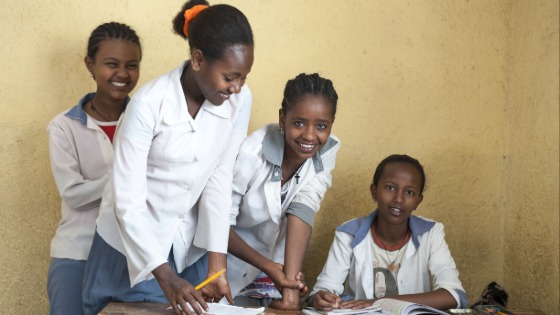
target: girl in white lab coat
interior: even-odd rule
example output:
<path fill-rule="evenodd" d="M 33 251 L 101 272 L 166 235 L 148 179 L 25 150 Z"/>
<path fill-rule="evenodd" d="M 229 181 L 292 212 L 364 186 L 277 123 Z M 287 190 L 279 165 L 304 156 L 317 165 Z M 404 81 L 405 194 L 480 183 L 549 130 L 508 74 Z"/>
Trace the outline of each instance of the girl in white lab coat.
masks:
<path fill-rule="evenodd" d="M 83 314 L 82 291 L 82 282 L 86 261 L 95 232 L 95 224 L 103 190 L 109 178 L 113 162 L 113 154 L 112 139 L 117 123 L 129 100 L 128 95 L 135 87 L 139 78 L 141 51 L 140 41 L 135 31 L 125 24 L 111 22 L 100 25 L 93 30 L 88 41 L 87 54 L 84 60 L 86 67 L 96 84 L 96 93 L 86 93 L 74 107 L 55 116 L 48 125 L 49 137 L 49 148 L 52 172 L 62 200 L 61 205 L 62 219 L 51 242 L 51 262 L 48 273 L 47 286 L 51 314 Z"/>
<path fill-rule="evenodd" d="M 351 220 L 338 227 L 327 260 L 311 294 L 310 299 L 314 308 L 325 311 L 350 308 L 358 309 L 369 306 L 376 300 L 387 297 L 427 305 L 438 309 L 463 308 L 468 306 L 465 292 L 459 279 L 459 273 L 444 238 L 444 229 L 442 224 L 428 219 L 411 215 L 422 201 L 425 182 L 425 174 L 422 166 L 417 160 L 406 155 L 392 155 L 384 159 L 377 167 L 370 188 L 372 199 L 377 202 L 378 208 L 367 216 Z"/>
<path fill-rule="evenodd" d="M 205 299 L 226 297 L 231 300 L 228 283 L 225 276 L 220 277 L 199 291 L 194 288 L 199 279 L 189 277 L 190 266 L 208 250 L 209 262 L 207 277 L 226 267 L 227 233 L 222 233 L 229 228 L 229 214 L 233 166 L 242 140 L 246 137 L 252 101 L 251 91 L 244 85 L 253 63 L 253 37 L 251 28 L 244 14 L 234 7 L 224 4 L 209 6 L 206 1 L 192 0 L 185 4 L 173 21 L 174 31 L 189 42 L 191 60 L 184 61 L 175 69 L 153 80 L 138 90 L 124 116 L 115 139 L 115 160 L 112 179 L 105 190 L 97 224 L 97 231 L 88 260 L 84 288 L 84 305 L 86 314 L 96 314 L 111 301 L 136 301 L 169 302 L 176 314 L 180 314 L 179 306 L 189 315 L 188 302 L 198 315 L 207 307 Z"/>
<path fill-rule="evenodd" d="M 279 115 L 279 123 L 265 126 L 250 135 L 243 143 L 234 168 L 233 196 L 228 261 L 228 279 L 237 304 L 262 305 L 270 304 L 273 308 L 291 310 L 301 308 L 300 295 L 306 290 L 298 273 L 301 271 L 305 252 L 311 235 L 313 220 L 327 190 L 331 185 L 331 173 L 335 166 L 335 160 L 340 144 L 338 138 L 331 134 L 337 106 L 338 96 L 331 81 L 316 74 L 302 74 L 287 82 Z"/>

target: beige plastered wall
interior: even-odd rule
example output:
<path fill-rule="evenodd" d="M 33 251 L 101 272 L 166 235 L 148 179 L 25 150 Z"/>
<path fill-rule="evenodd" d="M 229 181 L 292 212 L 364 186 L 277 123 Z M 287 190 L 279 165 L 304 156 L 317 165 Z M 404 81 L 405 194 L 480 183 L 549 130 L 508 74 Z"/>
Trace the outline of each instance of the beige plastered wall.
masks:
<path fill-rule="evenodd" d="M 368 188 L 376 164 L 390 153 L 406 153 L 422 161 L 428 178 L 424 201 L 415 213 L 445 223 L 446 237 L 471 302 L 475 301 L 487 283 L 497 281 L 510 293 L 510 307 L 538 308 L 551 315 L 559 313 L 559 8 L 558 0 L 383 1 L 369 0 L 233 0 L 229 2 L 245 12 L 252 24 L 256 39 L 255 62 L 248 82 L 255 96 L 250 131 L 277 119 L 284 82 L 300 72 L 317 72 L 333 80 L 340 98 L 333 131 L 343 142 L 333 176 L 333 187 L 327 194 L 316 220 L 304 270 L 311 286 L 322 267 L 337 225 L 375 209 Z M 0 314 L 47 314 L 46 283 L 50 241 L 60 219 L 60 199 L 50 172 L 46 124 L 55 114 L 74 105 L 81 96 L 95 87 L 83 64 L 87 37 L 99 23 L 115 20 L 131 24 L 141 35 L 144 51 L 140 84 L 178 65 L 188 54 L 187 45 L 170 31 L 172 17 L 181 5 L 182 1 L 106 0 L 74 1 L 0 0 L 0 241 Z"/>

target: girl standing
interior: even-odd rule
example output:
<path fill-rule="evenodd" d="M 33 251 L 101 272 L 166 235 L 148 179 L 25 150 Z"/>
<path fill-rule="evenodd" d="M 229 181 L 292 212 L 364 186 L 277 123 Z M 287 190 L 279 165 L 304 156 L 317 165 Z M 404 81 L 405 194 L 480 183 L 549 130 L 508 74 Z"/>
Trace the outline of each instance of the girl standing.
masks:
<path fill-rule="evenodd" d="M 228 261 L 228 278 L 237 304 L 260 305 L 270 304 L 273 308 L 294 310 L 301 308 L 300 291 L 304 294 L 306 290 L 298 274 L 302 267 L 305 251 L 311 235 L 313 220 L 326 191 L 331 185 L 331 173 L 335 166 L 336 154 L 340 146 L 338 138 L 331 134 L 336 111 L 338 96 L 331 81 L 316 74 L 302 74 L 287 82 L 279 115 L 279 123 L 265 126 L 250 135 L 243 143 L 234 168 L 233 196 Z"/>
<path fill-rule="evenodd" d="M 468 306 L 465 292 L 459 279 L 459 274 L 444 237 L 444 229 L 441 223 L 411 215 L 423 199 L 425 176 L 423 168 L 417 160 L 405 155 L 390 155 L 377 166 L 370 189 L 373 199 L 377 202 L 378 208 L 368 216 L 349 221 L 337 228 L 334 241 L 322 272 L 319 276 L 310 298 L 313 308 L 326 311 L 338 308 L 345 309 L 351 308 L 356 309 L 370 306 L 375 300 L 387 297 L 426 305 L 439 309 L 464 308 Z"/>
<path fill-rule="evenodd" d="M 47 287 L 50 306 L 50 314 L 83 314 L 82 291 L 82 281 L 86 262 L 95 230 L 95 223 L 99 210 L 103 189 L 108 181 L 113 163 L 113 154 L 112 139 L 117 123 L 129 100 L 128 95 L 135 87 L 139 78 L 141 54 L 140 41 L 134 30 L 124 24 L 113 22 L 103 24 L 94 29 L 88 41 L 87 54 L 84 61 L 87 68 L 96 83 L 96 92 L 87 94 L 73 107 L 54 117 L 48 125 L 50 158 L 53 175 L 62 200 L 61 207 L 62 219 L 51 242 L 51 262 L 48 274 Z"/>
<path fill-rule="evenodd" d="M 178 305 L 188 314 L 187 302 L 198 314 L 207 309 L 205 298 L 220 298 L 224 296 L 231 300 L 228 283 L 225 276 L 221 276 L 198 292 L 193 286 L 189 266 L 208 251 L 209 263 L 207 277 L 226 267 L 227 233 L 222 233 L 229 228 L 229 209 L 231 205 L 231 187 L 233 167 L 240 143 L 246 136 L 251 108 L 252 98 L 250 90 L 244 84 L 253 63 L 253 38 L 252 31 L 245 15 L 236 8 L 224 4 L 211 6 L 205 1 L 192 0 L 186 3 L 173 21 L 174 31 L 189 42 L 190 58 L 175 69 L 146 84 L 135 94 L 119 128 L 119 132 L 115 140 L 115 160 L 112 179 L 105 190 L 91 252 L 86 269 L 84 296 L 86 314 L 96 314 L 112 300 L 129 302 L 133 301 L 170 302 L 176 314 L 181 314 Z"/>

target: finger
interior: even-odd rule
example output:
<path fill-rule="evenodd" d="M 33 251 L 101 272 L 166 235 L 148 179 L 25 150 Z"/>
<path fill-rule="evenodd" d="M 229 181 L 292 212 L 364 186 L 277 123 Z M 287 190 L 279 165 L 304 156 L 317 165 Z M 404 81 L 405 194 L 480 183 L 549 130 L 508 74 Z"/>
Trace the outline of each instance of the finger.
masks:
<path fill-rule="evenodd" d="M 178 304 L 174 303 L 171 303 L 171 306 L 173 310 L 176 315 L 182 315 L 182 313 L 179 309 Z"/>
<path fill-rule="evenodd" d="M 225 294 L 225 296 L 227 300 L 230 304 L 234 304 L 235 303 L 233 298 L 232 297 L 231 292 L 229 289 Z"/>
<path fill-rule="evenodd" d="M 197 301 L 198 303 L 203 310 L 204 308 L 204 311 L 208 311 L 208 306 L 205 300 L 200 292 L 196 291 L 196 293 L 192 295 L 196 303 Z M 197 310 L 197 314 L 200 314 L 203 312 L 199 313 L 198 312 Z M 191 305 L 193 304 L 192 302 Z"/>
<path fill-rule="evenodd" d="M 179 314 L 182 315 L 183 313 L 188 315 L 192 315 L 192 314 L 185 301 L 183 300 L 182 299 L 179 303 L 180 307 L 181 307 L 182 313 L 180 312 L 175 314 Z"/>

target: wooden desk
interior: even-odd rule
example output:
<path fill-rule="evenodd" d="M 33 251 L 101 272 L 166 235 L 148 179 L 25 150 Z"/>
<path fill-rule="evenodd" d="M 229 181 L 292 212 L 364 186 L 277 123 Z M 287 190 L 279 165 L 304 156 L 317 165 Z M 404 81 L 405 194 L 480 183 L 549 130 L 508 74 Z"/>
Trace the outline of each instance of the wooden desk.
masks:
<path fill-rule="evenodd" d="M 145 315 L 169 315 L 174 314 L 172 310 L 167 310 L 170 304 L 162 303 L 145 303 L 141 302 L 129 303 L 112 302 L 100 312 L 99 315 L 134 315 L 138 314 Z M 278 315 L 282 314 L 289 315 L 299 315 L 304 314 L 300 311 L 284 311 L 267 308 L 263 314 L 266 315 Z"/>
<path fill-rule="evenodd" d="M 99 315 L 138 315 L 136 314 L 145 315 L 169 315 L 174 314 L 172 310 L 167 310 L 170 304 L 160 303 L 145 303 L 141 302 L 129 303 L 112 302 L 100 312 Z M 284 311 L 267 308 L 263 314 L 266 315 L 299 315 L 304 314 L 300 311 Z M 545 313 L 536 310 L 522 309 L 510 309 L 517 315 L 546 315 Z"/>

